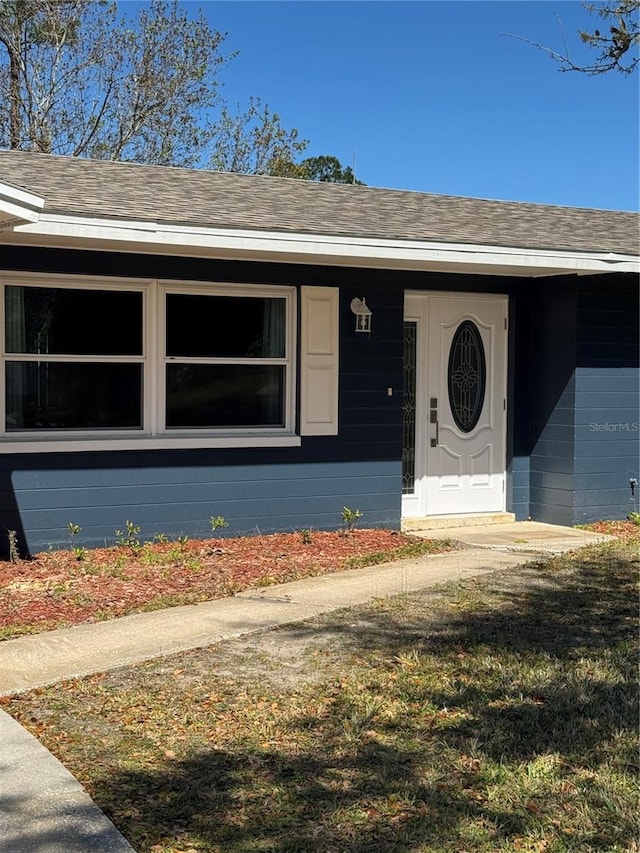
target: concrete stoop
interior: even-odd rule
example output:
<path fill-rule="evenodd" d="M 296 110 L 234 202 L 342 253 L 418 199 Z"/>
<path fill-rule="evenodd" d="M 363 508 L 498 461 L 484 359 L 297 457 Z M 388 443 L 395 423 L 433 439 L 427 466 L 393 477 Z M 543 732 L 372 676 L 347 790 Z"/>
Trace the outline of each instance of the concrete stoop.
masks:
<path fill-rule="evenodd" d="M 544 523 L 529 521 L 519 522 L 512 521 L 505 523 L 494 523 L 483 525 L 454 526 L 443 528 L 419 529 L 410 531 L 412 535 L 424 538 L 446 538 L 461 548 L 484 549 L 496 552 L 500 551 L 536 554 L 556 555 L 601 542 L 614 541 L 615 537 L 604 534 L 599 534 L 576 528 L 568 528 Z"/>
<path fill-rule="evenodd" d="M 444 530 L 452 528 L 477 527 L 498 524 L 507 524 L 515 522 L 515 514 L 506 512 L 499 512 L 495 513 L 482 513 L 467 515 L 447 515 L 418 518 L 407 518 L 402 520 L 400 529 L 404 532 L 432 531 Z"/>

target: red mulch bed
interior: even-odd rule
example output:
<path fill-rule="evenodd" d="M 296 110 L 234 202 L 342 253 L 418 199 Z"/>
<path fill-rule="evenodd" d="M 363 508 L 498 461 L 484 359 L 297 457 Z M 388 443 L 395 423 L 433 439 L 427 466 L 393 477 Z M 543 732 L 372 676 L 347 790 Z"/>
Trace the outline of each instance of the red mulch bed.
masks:
<path fill-rule="evenodd" d="M 343 531 L 311 533 L 311 542 L 305 542 L 302 533 L 275 534 L 263 536 L 147 544 L 133 549 L 123 545 L 87 551 L 80 561 L 72 550 L 43 552 L 32 559 L 13 563 L 0 561 L 0 640 L 19 635 L 122 616 L 130 613 L 224 597 L 249 588 L 344 570 L 359 559 L 382 553 L 389 559 L 405 556 L 408 549 L 418 547 L 414 538 L 389 530 L 357 529 L 348 535 Z M 586 526 L 590 530 L 627 539 L 638 538 L 640 527 L 630 521 L 600 521 Z M 445 549 L 442 543 L 432 543 L 433 551 Z"/>
<path fill-rule="evenodd" d="M 620 521 L 598 521 L 591 524 L 585 525 L 585 528 L 593 531 L 597 533 L 613 535 L 623 539 L 630 539 L 640 537 L 640 526 L 630 520 Z"/>
<path fill-rule="evenodd" d="M 121 616 L 133 612 L 224 597 L 244 589 L 342 570 L 351 566 L 355 560 L 384 552 L 391 558 L 400 556 L 417 541 L 395 531 L 357 529 L 350 534 L 343 532 L 311 532 L 311 542 L 305 542 L 301 532 L 215 540 L 144 544 L 140 549 L 121 546 L 86 551 L 80 561 L 72 550 L 45 552 L 28 561 L 0 562 L 0 640 L 13 636 Z"/>

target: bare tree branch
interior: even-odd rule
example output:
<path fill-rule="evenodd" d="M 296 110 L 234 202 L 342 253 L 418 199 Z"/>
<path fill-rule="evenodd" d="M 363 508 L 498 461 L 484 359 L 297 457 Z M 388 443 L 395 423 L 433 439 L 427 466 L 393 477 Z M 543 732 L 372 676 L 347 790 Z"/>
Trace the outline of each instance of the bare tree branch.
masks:
<path fill-rule="evenodd" d="M 590 3 L 582 3 L 583 7 L 590 13 L 598 15 L 608 22 L 615 21 L 608 28 L 608 33 L 604 34 L 597 28 L 590 32 L 581 30 L 578 34 L 582 43 L 600 52 L 592 62 L 584 64 L 571 58 L 562 22 L 556 14 L 563 33 L 564 48 L 562 52 L 549 47 L 517 34 L 503 33 L 501 35 L 522 41 L 545 53 L 560 66 L 561 71 L 574 71 L 592 75 L 604 74 L 614 70 L 626 75 L 633 73 L 640 61 L 639 49 L 640 43 L 640 23 L 639 18 L 640 0 L 619 0 L 619 2 L 597 5 Z"/>

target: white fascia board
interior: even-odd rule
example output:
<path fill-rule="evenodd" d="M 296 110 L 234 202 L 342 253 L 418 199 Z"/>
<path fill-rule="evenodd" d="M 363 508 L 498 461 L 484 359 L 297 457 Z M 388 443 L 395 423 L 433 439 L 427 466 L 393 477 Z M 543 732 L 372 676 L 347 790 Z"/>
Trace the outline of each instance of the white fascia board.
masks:
<path fill-rule="evenodd" d="M 25 222 L 37 223 L 46 202 L 43 198 L 14 185 L 0 181 L 0 227 L 14 227 Z"/>
<path fill-rule="evenodd" d="M 544 276 L 556 274 L 594 274 L 618 271 L 640 273 L 640 261 L 638 257 L 614 253 L 565 251 L 394 239 L 358 238 L 344 236 L 194 227 L 144 221 L 86 218 L 42 213 L 38 221 L 15 228 L 9 242 L 20 244 L 90 248 L 105 250 L 166 254 L 189 257 L 218 258 L 383 268 L 482 273 L 496 275 Z"/>

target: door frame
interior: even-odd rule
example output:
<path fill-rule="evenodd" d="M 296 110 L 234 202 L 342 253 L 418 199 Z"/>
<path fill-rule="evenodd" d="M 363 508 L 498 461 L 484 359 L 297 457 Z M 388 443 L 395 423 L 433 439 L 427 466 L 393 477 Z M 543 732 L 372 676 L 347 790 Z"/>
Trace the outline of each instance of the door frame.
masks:
<path fill-rule="evenodd" d="M 442 516 L 427 505 L 427 467 L 429 432 L 429 424 L 427 414 L 427 383 L 428 369 L 427 362 L 429 346 L 429 297 L 500 301 L 504 303 L 505 331 L 503 341 L 504 385 L 497 394 L 504 397 L 505 403 L 503 415 L 500 457 L 503 461 L 503 478 L 502 501 L 499 509 L 486 510 L 487 513 L 504 512 L 507 500 L 507 452 L 508 408 L 506 404 L 508 391 L 508 327 L 509 295 L 504 293 L 432 291 L 415 291 L 405 290 L 403 322 L 416 320 L 416 376 L 415 403 L 416 411 L 414 448 L 415 452 L 414 471 L 416 487 L 413 494 L 402 494 L 402 518 L 425 518 Z"/>

